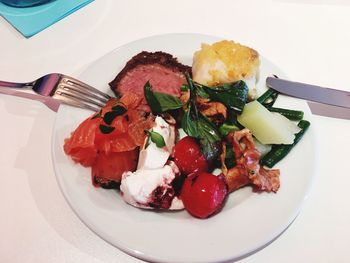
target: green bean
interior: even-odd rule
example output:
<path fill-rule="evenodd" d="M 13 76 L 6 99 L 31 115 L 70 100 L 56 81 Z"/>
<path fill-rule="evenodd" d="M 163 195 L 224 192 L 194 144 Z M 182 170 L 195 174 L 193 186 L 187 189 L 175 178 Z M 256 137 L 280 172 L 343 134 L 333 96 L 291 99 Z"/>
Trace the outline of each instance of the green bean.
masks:
<path fill-rule="evenodd" d="M 303 136 L 309 127 L 311 123 L 305 120 L 301 120 L 298 124 L 298 127 L 302 129 L 295 135 L 295 138 L 293 144 L 285 145 L 273 145 L 271 151 L 264 156 L 260 161 L 260 164 L 268 167 L 271 168 L 277 163 L 285 157 L 300 140 Z"/>
<path fill-rule="evenodd" d="M 270 107 L 272 108 L 268 108 L 269 111 L 274 112 L 280 113 L 282 115 L 291 120 L 298 121 L 302 120 L 304 115 L 304 113 L 303 111 L 293 110 L 281 108 Z"/>
<path fill-rule="evenodd" d="M 238 125 L 225 123 L 223 125 L 219 127 L 219 132 L 220 132 L 222 136 L 226 136 L 232 131 L 238 131 L 242 129 L 237 126 Z"/>
<path fill-rule="evenodd" d="M 266 107 L 272 107 L 276 100 L 278 96 L 279 92 L 273 89 L 270 88 L 258 98 L 257 101 Z"/>

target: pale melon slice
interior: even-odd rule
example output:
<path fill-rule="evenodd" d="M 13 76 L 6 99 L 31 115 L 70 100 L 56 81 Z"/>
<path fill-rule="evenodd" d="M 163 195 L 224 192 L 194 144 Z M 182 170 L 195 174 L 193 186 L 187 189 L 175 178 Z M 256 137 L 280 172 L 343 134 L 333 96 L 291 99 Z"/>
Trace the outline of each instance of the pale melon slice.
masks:
<path fill-rule="evenodd" d="M 249 129 L 252 133 L 261 143 L 266 144 L 292 144 L 295 137 L 295 133 L 299 132 L 300 128 L 293 122 L 289 120 L 280 114 L 276 113 L 272 113 L 257 101 L 253 101 L 247 104 L 246 104 L 241 115 L 238 116 L 238 122 L 245 127 Z"/>

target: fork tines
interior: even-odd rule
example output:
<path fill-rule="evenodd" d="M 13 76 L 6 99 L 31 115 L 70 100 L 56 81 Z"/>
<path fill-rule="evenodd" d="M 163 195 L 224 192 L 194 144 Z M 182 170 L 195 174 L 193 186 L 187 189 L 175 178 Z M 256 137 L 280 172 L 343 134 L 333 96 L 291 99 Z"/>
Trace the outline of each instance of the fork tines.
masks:
<path fill-rule="evenodd" d="M 94 88 L 87 84 L 80 81 L 67 76 L 63 76 L 55 92 L 54 97 L 64 101 L 69 104 L 80 107 L 88 109 L 95 111 L 99 111 L 106 103 L 111 97 L 108 95 Z"/>

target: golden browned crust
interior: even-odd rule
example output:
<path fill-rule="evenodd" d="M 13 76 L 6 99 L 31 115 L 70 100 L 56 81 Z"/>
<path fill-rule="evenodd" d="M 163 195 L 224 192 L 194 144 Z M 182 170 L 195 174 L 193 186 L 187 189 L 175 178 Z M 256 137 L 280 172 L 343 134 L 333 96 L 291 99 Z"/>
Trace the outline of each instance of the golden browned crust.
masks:
<path fill-rule="evenodd" d="M 253 49 L 235 42 L 233 41 L 223 40 L 210 45 L 206 44 L 202 44 L 201 50 L 195 52 L 193 62 L 193 79 L 197 82 L 209 86 L 213 86 L 236 81 L 249 79 L 254 77 L 256 78 L 259 71 L 260 60 L 258 52 Z"/>

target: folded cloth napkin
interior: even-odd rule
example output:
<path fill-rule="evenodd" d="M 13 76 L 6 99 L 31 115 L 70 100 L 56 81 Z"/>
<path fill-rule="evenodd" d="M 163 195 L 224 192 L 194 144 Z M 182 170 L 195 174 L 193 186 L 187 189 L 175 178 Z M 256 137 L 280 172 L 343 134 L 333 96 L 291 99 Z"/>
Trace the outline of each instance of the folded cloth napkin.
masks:
<path fill-rule="evenodd" d="M 21 33 L 28 38 L 36 34 L 44 29 L 48 27 L 84 6 L 93 1 L 94 0 L 54 0 L 42 5 L 35 6 L 31 7 L 21 8 L 11 7 L 4 4 L 0 2 L 0 14 Z"/>

